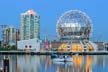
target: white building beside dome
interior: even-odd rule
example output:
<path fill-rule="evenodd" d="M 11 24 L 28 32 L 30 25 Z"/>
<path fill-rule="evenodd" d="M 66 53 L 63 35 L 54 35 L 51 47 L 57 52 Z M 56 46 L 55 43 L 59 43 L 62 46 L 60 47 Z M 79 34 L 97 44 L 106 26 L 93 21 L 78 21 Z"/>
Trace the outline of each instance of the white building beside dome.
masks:
<path fill-rule="evenodd" d="M 39 38 L 35 38 L 33 39 L 25 40 L 17 41 L 17 49 L 20 50 L 27 50 L 39 52 L 40 50 L 41 40 L 37 39 Z"/>

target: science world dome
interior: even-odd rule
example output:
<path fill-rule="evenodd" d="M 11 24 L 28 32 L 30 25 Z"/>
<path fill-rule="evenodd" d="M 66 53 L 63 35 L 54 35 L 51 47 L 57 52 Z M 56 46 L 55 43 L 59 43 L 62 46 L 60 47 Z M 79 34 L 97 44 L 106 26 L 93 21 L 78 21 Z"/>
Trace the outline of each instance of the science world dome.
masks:
<path fill-rule="evenodd" d="M 89 15 L 88 17 L 84 12 L 77 10 L 72 10 L 68 11 L 62 14 L 59 18 L 57 22 L 56 28 L 57 26 L 57 32 L 60 39 L 72 39 L 72 38 L 76 39 L 74 38 L 79 39 L 85 39 L 83 38 L 88 39 L 89 39 L 90 34 L 91 36 L 92 28 L 92 23 L 90 17 L 89 19 Z"/>

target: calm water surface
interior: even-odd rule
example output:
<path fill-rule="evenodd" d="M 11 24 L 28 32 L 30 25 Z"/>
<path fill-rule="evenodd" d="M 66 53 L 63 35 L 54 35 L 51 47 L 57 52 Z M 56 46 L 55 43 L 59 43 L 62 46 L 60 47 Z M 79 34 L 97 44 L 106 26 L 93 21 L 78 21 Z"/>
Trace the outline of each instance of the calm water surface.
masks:
<path fill-rule="evenodd" d="M 10 72 L 108 72 L 108 56 L 106 55 L 93 55 L 77 56 L 72 56 L 73 60 L 72 62 L 56 62 L 56 63 L 52 61 L 53 60 L 49 57 L 51 56 L 45 56 L 29 55 L 7 55 L 10 61 L 9 63 L 10 63 L 9 67 L 10 66 L 9 70 L 10 68 Z M 2 62 L 4 55 L 0 55 L 0 69 L 3 65 L 2 64 Z"/>

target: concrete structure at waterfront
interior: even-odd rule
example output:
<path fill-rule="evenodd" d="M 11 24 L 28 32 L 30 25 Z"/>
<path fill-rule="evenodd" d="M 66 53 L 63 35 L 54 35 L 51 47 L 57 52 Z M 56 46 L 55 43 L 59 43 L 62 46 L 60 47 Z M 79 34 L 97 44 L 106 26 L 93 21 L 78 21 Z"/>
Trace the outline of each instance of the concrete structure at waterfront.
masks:
<path fill-rule="evenodd" d="M 36 38 L 40 38 L 40 18 L 38 14 L 33 10 L 29 10 L 26 12 L 21 14 L 21 23 L 20 32 L 20 36 L 21 40 L 26 40 Z"/>
<path fill-rule="evenodd" d="M 26 50 L 39 52 L 40 50 L 41 39 L 40 41 L 38 38 L 33 38 L 35 39 L 24 40 L 18 41 L 17 44 L 17 49 L 20 50 Z"/>

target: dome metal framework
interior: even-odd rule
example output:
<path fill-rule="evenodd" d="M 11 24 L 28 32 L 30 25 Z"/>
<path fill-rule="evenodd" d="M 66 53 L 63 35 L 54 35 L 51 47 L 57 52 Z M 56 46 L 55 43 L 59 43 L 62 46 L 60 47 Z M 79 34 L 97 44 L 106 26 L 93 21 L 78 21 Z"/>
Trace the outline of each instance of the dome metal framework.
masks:
<path fill-rule="evenodd" d="M 92 31 L 92 24 L 91 20 L 84 12 L 77 10 L 71 10 L 66 12 L 60 16 L 57 22 L 57 29 L 58 35 L 60 39 L 62 38 L 69 39 L 73 37 L 76 38 L 87 38 L 88 39 Z"/>

